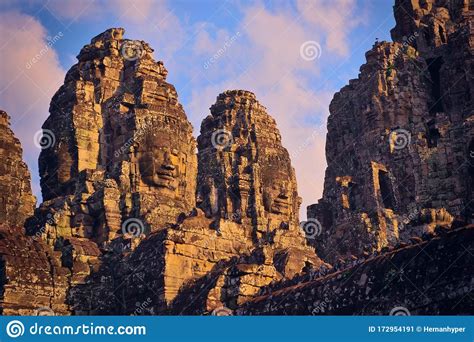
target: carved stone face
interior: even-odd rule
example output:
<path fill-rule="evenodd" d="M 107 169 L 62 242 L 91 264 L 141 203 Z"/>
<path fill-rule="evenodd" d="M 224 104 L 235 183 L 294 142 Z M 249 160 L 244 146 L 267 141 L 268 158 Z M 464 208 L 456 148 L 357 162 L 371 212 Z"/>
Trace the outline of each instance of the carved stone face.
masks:
<path fill-rule="evenodd" d="M 186 184 L 186 170 L 187 154 L 184 145 L 176 139 L 173 144 L 171 138 L 167 132 L 157 131 L 159 132 L 148 134 L 141 147 L 138 155 L 140 172 L 143 182 L 149 186 L 153 187 L 159 192 L 166 195 L 174 197 L 180 196 L 180 184 Z"/>
<path fill-rule="evenodd" d="M 154 119 L 142 123 L 142 130 L 144 134 L 135 139 L 136 144 L 133 149 L 131 170 L 133 174 L 132 181 L 133 191 L 139 192 L 139 196 L 132 197 L 134 207 L 142 215 L 152 231 L 160 230 L 168 223 L 174 223 L 180 214 L 189 212 L 196 205 L 197 157 L 195 153 L 196 143 L 192 135 L 191 125 L 178 115 L 164 116 L 157 114 Z"/>
<path fill-rule="evenodd" d="M 295 187 L 296 185 L 295 181 L 291 179 L 291 168 L 290 164 L 283 161 L 278 162 L 280 163 L 269 162 L 262 165 L 262 170 L 263 202 L 265 211 L 267 212 L 279 220 L 287 222 L 291 220 L 297 210 L 294 206 L 298 199 L 295 197 L 296 191 Z"/>
<path fill-rule="evenodd" d="M 178 188 L 179 166 L 179 153 L 177 149 L 171 149 L 167 147 L 163 147 L 159 148 L 155 147 L 154 150 L 145 154 L 141 161 L 142 174 L 144 181 L 150 185 L 154 185 L 158 187 L 165 188 L 173 191 Z"/>
<path fill-rule="evenodd" d="M 272 184 L 270 188 L 264 188 L 263 194 L 264 206 L 266 211 L 270 212 L 275 214 L 288 215 L 290 210 L 289 199 L 290 196 L 288 187 L 284 182 L 280 185 L 276 184 Z"/>

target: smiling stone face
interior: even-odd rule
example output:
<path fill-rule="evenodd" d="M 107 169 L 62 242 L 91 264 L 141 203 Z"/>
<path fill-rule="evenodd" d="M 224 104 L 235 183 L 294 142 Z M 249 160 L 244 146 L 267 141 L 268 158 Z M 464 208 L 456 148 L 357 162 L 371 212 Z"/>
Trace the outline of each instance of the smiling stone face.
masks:
<path fill-rule="evenodd" d="M 289 211 L 289 193 L 286 185 L 284 183 L 280 186 L 274 183 L 271 188 L 265 188 L 263 195 L 264 204 L 265 210 L 271 213 L 283 215 L 287 215 Z"/>
<path fill-rule="evenodd" d="M 259 164 L 261 165 L 262 197 L 265 214 L 269 222 L 267 226 L 268 231 L 272 231 L 280 227 L 298 224 L 298 215 L 300 200 L 297 192 L 295 175 L 288 158 L 286 158 L 287 152 L 281 146 L 275 145 L 270 148 L 266 148 L 261 152 L 262 160 Z"/>
<path fill-rule="evenodd" d="M 178 151 L 178 149 L 168 146 L 160 145 L 158 141 L 155 141 L 151 147 L 151 150 L 143 152 L 143 153 L 139 161 L 140 169 L 143 180 L 149 186 L 160 188 L 165 192 L 173 193 L 177 192 L 182 174 L 180 164 L 180 156 L 186 160 L 186 154 Z"/>
<path fill-rule="evenodd" d="M 291 172 L 287 172 L 291 169 L 291 165 L 280 161 L 276 158 L 272 158 L 268 156 L 264 156 L 265 162 L 262 166 L 263 199 L 265 210 L 270 213 L 282 215 L 289 215 L 291 203 L 294 199 L 293 192 L 296 190 L 292 188 Z"/>
<path fill-rule="evenodd" d="M 149 123 L 146 131 L 139 143 L 135 152 L 139 175 L 138 185 L 140 189 L 141 213 L 153 227 L 152 229 L 156 229 L 165 222 L 171 222 L 180 213 L 191 209 L 195 202 L 194 198 L 195 194 L 196 170 L 195 141 L 190 132 L 190 126 L 177 124 L 170 125 L 166 123 L 167 117 L 163 117 Z"/>

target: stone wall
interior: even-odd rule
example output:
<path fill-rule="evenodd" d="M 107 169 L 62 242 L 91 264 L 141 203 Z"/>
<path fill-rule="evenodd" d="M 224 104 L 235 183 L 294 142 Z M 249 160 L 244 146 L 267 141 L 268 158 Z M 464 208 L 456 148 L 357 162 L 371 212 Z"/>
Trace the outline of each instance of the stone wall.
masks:
<path fill-rule="evenodd" d="M 146 42 L 123 39 L 124 29 L 117 28 L 108 30 L 94 38 L 83 48 L 78 56 L 78 63 L 68 71 L 64 84 L 51 100 L 50 115 L 43 126 L 44 130 L 56 138 L 54 144 L 42 150 L 39 161 L 43 196 L 45 201 L 36 214 L 40 221 L 39 226 L 43 225 L 45 215 L 54 211 L 59 218 L 56 226 L 48 227 L 44 239 L 53 241 L 60 237 L 87 238 L 101 245 L 130 230 L 139 229 L 139 234 L 145 234 L 169 222 L 174 222 L 179 214 L 191 210 L 195 205 L 196 159 L 192 127 L 188 121 L 173 86 L 166 82 L 167 71 L 161 62 L 153 60 L 153 51 Z M 130 218 L 141 219 L 143 226 L 122 226 Z"/>
<path fill-rule="evenodd" d="M 362 262 L 355 261 L 355 265 L 309 281 L 294 282 L 274 291 L 269 290 L 268 294 L 249 301 L 236 312 L 240 315 L 386 315 L 398 313 L 402 314 L 407 312 L 412 315 L 472 315 L 474 311 L 473 291 L 474 287 L 472 276 L 473 272 L 473 256 L 474 226 L 445 233 L 442 237 L 421 242 L 417 242 L 398 250 L 368 259 Z"/>
<path fill-rule="evenodd" d="M 6 161 L 0 168 L 0 307 L 3 314 L 230 314 L 389 314 L 392 308 L 403 307 L 415 314 L 472 314 L 472 205 L 474 184 L 473 107 L 473 10 L 462 0 L 448 2 L 397 0 L 394 9 L 397 25 L 392 31 L 393 43 L 377 42 L 368 54 L 359 76 L 336 94 L 331 104 L 326 148 L 328 163 L 322 200 L 308 208 L 308 221 L 300 224 L 298 214 L 300 203 L 294 169 L 275 122 L 253 93 L 241 89 L 222 92 L 203 121 L 197 143 L 174 86 L 166 82 L 167 69 L 153 58 L 153 50 L 146 42 L 123 39 L 124 29 L 112 28 L 92 39 L 78 54 L 78 63 L 67 72 L 65 81 L 51 101 L 50 115 L 43 126 L 39 164 L 44 202 L 35 211 L 28 170 L 21 159 L 21 147 L 8 126 L 8 115 L 0 111 L 0 157 Z"/>
<path fill-rule="evenodd" d="M 37 236 L 26 236 L 23 226 L 33 213 L 36 200 L 31 191 L 30 174 L 26 165 L 22 159 L 22 149 L 19 141 L 14 135 L 10 128 L 9 117 L 4 111 L 0 111 L 0 182 L 0 314 L 13 315 L 51 314 L 51 309 L 62 314 L 67 314 L 66 293 L 66 286 L 68 270 L 62 267 L 57 254 Z"/>
<path fill-rule="evenodd" d="M 70 273 L 68 269 L 61 266 L 60 255 L 38 238 L 25 236 L 22 228 L 0 225 L 0 315 L 69 315 L 69 308 L 66 301 L 67 284 Z"/>
<path fill-rule="evenodd" d="M 0 224 L 7 224 L 18 227 L 23 226 L 27 218 L 31 216 L 35 207 L 36 200 L 31 191 L 31 179 L 29 171 L 26 165 L 22 159 L 22 149 L 19 141 L 14 135 L 10 127 L 9 117 L 7 113 L 0 110 L 0 157 L 1 161 L 0 166 Z"/>
<path fill-rule="evenodd" d="M 474 93 L 472 41 L 472 12 L 468 11 L 467 1 L 454 1 L 443 7 L 439 1 L 396 1 L 394 9 L 397 25 L 392 31 L 394 43 L 378 42 L 366 54 L 367 62 L 361 67 L 359 77 L 336 93 L 330 107 L 326 147 L 328 167 L 326 171 L 323 198 L 316 204 L 308 207 L 308 217 L 322 225 L 321 234 L 314 241 L 320 256 L 331 263 L 340 258 L 369 254 L 413 237 L 432 233 L 437 226 L 459 226 L 473 221 L 473 135 Z"/>
<path fill-rule="evenodd" d="M 234 309 L 257 294 L 263 286 L 280 279 L 287 279 L 312 268 L 319 268 L 323 263 L 306 243 L 304 231 L 299 227 L 298 218 L 299 199 L 296 188 L 295 176 L 286 150 L 282 147 L 279 133 L 273 120 L 250 92 L 240 90 L 226 92 L 218 96 L 217 101 L 211 108 L 212 115 L 204 120 L 198 140 L 199 171 L 198 176 L 198 207 L 188 215 L 182 214 L 174 225 L 169 225 L 145 238 L 135 249 L 121 260 L 110 283 L 120 284 L 114 291 L 115 311 L 124 314 L 132 314 L 144 303 L 148 303 L 141 311 L 150 314 L 204 314 L 223 307 Z M 95 310 L 107 307 L 98 299 Z M 271 188 L 271 184 L 280 184 L 279 188 Z M 275 172 L 271 170 L 286 170 L 287 172 Z"/>

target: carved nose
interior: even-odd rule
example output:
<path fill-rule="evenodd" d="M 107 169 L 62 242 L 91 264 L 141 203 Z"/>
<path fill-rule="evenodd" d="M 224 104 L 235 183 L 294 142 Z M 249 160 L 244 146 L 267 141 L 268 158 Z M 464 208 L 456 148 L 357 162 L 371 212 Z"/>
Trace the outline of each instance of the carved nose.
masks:
<path fill-rule="evenodd" d="M 163 165 L 163 168 L 170 171 L 174 171 L 176 168 L 173 164 L 169 163 L 167 163 Z"/>
<path fill-rule="evenodd" d="M 163 169 L 170 171 L 174 171 L 176 168 L 172 161 L 171 157 L 169 153 L 165 153 L 163 165 L 162 164 Z"/>

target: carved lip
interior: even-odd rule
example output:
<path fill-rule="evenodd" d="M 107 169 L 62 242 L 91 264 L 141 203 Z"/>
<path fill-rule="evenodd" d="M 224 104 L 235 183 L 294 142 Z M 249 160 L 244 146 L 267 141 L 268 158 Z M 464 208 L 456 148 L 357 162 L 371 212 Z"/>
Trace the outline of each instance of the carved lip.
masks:
<path fill-rule="evenodd" d="M 166 180 L 174 180 L 176 177 L 173 172 L 158 172 L 157 175 L 160 178 Z"/>
<path fill-rule="evenodd" d="M 289 204 L 287 199 L 281 198 L 279 197 L 274 200 L 273 204 L 275 211 L 279 212 L 280 213 L 284 213 L 288 211 L 289 209 Z"/>

